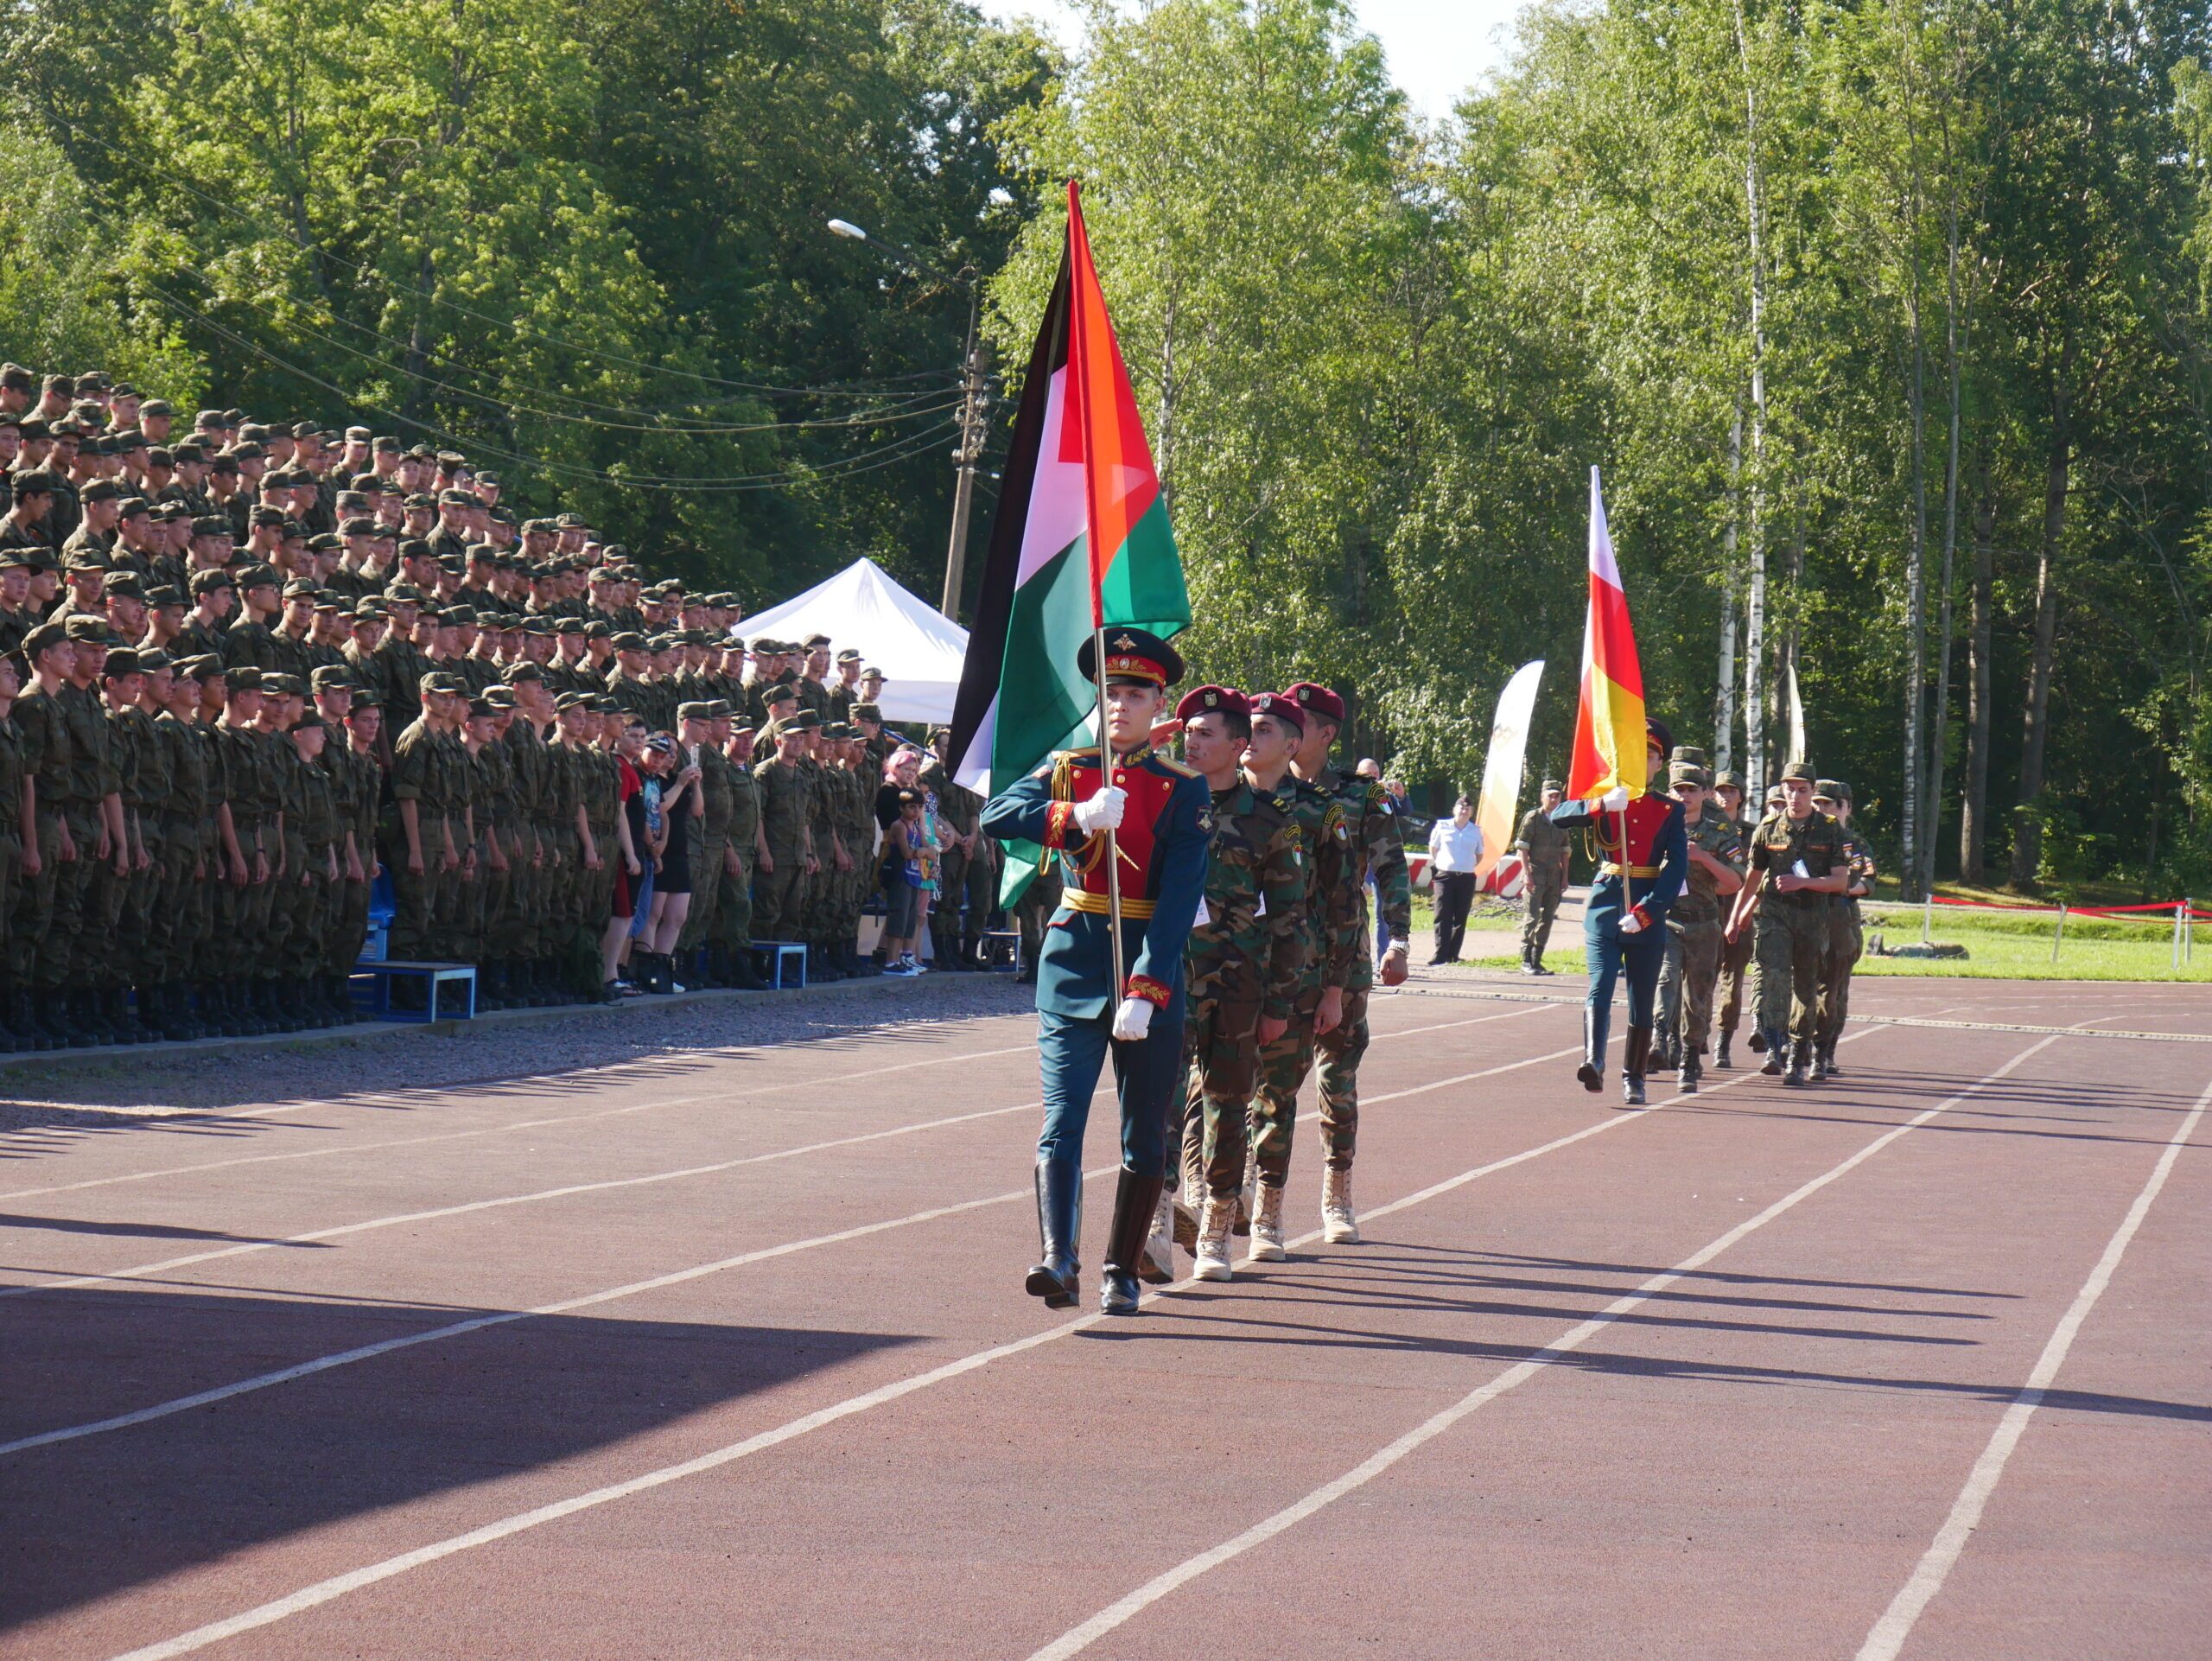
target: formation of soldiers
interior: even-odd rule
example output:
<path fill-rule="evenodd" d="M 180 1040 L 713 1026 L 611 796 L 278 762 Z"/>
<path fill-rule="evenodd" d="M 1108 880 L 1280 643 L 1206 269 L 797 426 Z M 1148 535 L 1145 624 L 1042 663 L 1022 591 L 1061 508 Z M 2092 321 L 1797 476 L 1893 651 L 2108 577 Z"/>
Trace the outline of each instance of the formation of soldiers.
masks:
<path fill-rule="evenodd" d="M 1718 1069 L 1732 1067 L 1732 1044 L 1745 1007 L 1754 1012 L 1750 1048 L 1765 1057 L 1761 1071 L 1795 1086 L 1839 1075 L 1834 1053 L 1847 1017 L 1851 977 L 1865 947 L 1860 901 L 1872 893 L 1876 869 L 1867 843 L 1849 828 L 1853 794 L 1846 781 L 1821 778 L 1805 763 L 1789 764 L 1756 822 L 1745 816 L 1742 780 L 1733 770 L 1713 772 L 1702 750 L 1677 746 L 1670 754 L 1669 792 L 1682 805 L 1691 854 L 1685 888 L 1669 912 L 1666 964 L 1661 973 L 1659 1035 L 1651 1069 L 1675 1072 L 1680 1090 L 1695 1092 L 1709 1051 Z"/>
<path fill-rule="evenodd" d="M 1250 1262 L 1283 1259 L 1282 1196 L 1289 1175 L 1298 1096 L 1318 1057 L 1325 1240 L 1341 1244 L 1359 1238 L 1351 1183 L 1358 1125 L 1358 1068 L 1369 1042 L 1368 999 L 1377 975 L 1368 913 L 1370 884 L 1390 939 L 1380 967 L 1385 985 L 1404 979 L 1410 930 L 1410 885 L 1399 823 L 1383 786 L 1333 765 L 1331 758 L 1346 710 L 1331 689 L 1304 681 L 1279 694 L 1203 685 L 1179 701 L 1186 762 L 1203 774 L 1213 795 L 1203 912 L 1187 951 L 1186 1086 L 1182 1093 L 1179 1153 L 1182 1224 L 1201 1279 L 1229 1279 L 1229 1237 L 1248 1231 Z M 1166 1277 L 1175 1218 L 1164 1211 L 1147 1253 L 1159 1276 Z"/>
<path fill-rule="evenodd" d="M 1249 1233 L 1248 1262 L 1284 1257 L 1282 1212 L 1300 1089 L 1319 1060 L 1325 1239 L 1334 1244 L 1359 1239 L 1351 1178 L 1357 1149 L 1359 1065 L 1369 1043 L 1368 997 L 1376 980 L 1395 986 L 1407 976 L 1411 888 L 1397 819 L 1383 787 L 1332 762 L 1346 709 L 1335 691 L 1313 682 L 1252 696 L 1223 685 L 1200 685 L 1175 703 L 1184 759 L 1162 756 L 1142 736 L 1182 667 L 1168 644 L 1135 628 L 1107 632 L 1114 766 L 1109 779 L 1096 748 L 1065 754 L 991 800 L 982 822 L 996 834 L 1037 841 L 1058 857 L 1038 997 L 1048 1103 L 1036 1169 L 1041 1256 L 1027 1284 L 1052 1308 L 1075 1302 L 1083 1123 L 1110 1028 L 1123 1116 L 1123 1162 L 1100 1293 L 1107 1314 L 1135 1313 L 1136 1280 L 1172 1281 L 1177 1241 L 1192 1249 L 1198 1279 L 1230 1279 L 1231 1234 Z M 1120 844 L 1122 914 L 1130 934 L 1125 992 L 1113 990 L 1105 933 L 1109 902 L 1102 830 L 1126 823 L 1134 838 Z M 1377 964 L 1366 899 L 1370 881 L 1391 940 Z M 1122 697 L 1161 699 L 1132 713 Z"/>
<path fill-rule="evenodd" d="M 353 1019 L 347 979 L 365 939 L 378 864 L 391 876 L 391 958 L 477 963 L 484 1006 L 613 997 L 602 968 L 626 842 L 620 786 L 625 760 L 650 775 L 664 753 L 634 739 L 665 732 L 700 780 L 691 901 L 675 952 L 646 953 L 635 980 L 664 990 L 678 957 L 696 984 L 757 985 L 749 941 L 804 941 L 815 978 L 872 972 L 855 945 L 873 873 L 874 795 L 899 735 L 885 729 L 876 701 L 884 677 L 824 638 L 739 640 L 736 597 L 652 582 L 577 512 L 523 519 L 501 504 L 501 481 L 457 452 L 211 408 L 184 426 L 168 404 L 101 373 L 40 376 L 0 364 L 0 1049 L 286 1031 Z M 947 907 L 955 951 L 963 944 L 958 901 Z"/>

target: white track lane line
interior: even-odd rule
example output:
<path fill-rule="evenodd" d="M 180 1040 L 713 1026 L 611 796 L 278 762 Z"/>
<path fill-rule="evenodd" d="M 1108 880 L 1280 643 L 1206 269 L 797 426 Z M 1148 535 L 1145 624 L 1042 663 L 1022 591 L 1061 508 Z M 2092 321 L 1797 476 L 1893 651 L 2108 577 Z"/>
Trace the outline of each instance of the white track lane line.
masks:
<path fill-rule="evenodd" d="M 789 1081 L 657 1099 L 616 1108 L 514 1122 L 471 1130 L 226 1159 L 0 1193 L 0 1201 L 139 1182 L 242 1166 L 327 1157 L 496 1136 L 524 1130 L 587 1123 L 705 1102 L 728 1102 L 786 1091 L 798 1086 Z M 928 1057 L 838 1074 L 837 1084 L 931 1066 L 1035 1053 L 1034 1043 L 966 1053 Z M 423 1109 L 441 1105 L 442 1097 L 432 1087 L 423 1091 L 304 1103 L 296 1106 L 392 1106 Z M 672 1051 L 675 1056 L 779 1054 L 791 1046 L 760 1046 L 713 1051 Z M 583 1072 L 611 1072 L 646 1064 L 624 1061 Z M 1402 1030 L 1414 1033 L 1477 1022 L 1457 1021 Z M 250 1117 L 218 1110 L 193 1110 L 219 1117 Z M 1375 1041 L 1399 1036 L 1401 1033 L 1375 1034 Z M 538 1074 L 518 1079 L 526 1085 Z"/>
<path fill-rule="evenodd" d="M 396 1226 L 571 1197 L 688 1179 L 941 1129 L 1035 1109 L 1041 1104 L 1033 1100 L 1001 1108 L 947 1117 L 760 1154 L 631 1177 L 574 1184 L 367 1219 L 291 1235 L 276 1240 L 249 1242 L 93 1274 L 72 1276 L 18 1285 L 0 1286 L 0 1300 L 139 1277 L 213 1261 L 344 1238 Z M 1518 1009 L 1503 1014 L 1408 1028 L 1375 1037 L 1394 1038 L 1512 1019 L 1531 1011 Z"/>
<path fill-rule="evenodd" d="M 309 1585 L 288 1595 L 113 1658 L 111 1661 L 170 1661 L 242 1633 L 268 1626 L 416 1569 L 561 1519 L 715 1469 L 796 1440 L 816 1430 L 1114 1320 L 1092 1314 L 878 1387 L 691 1459 L 520 1513 Z M 1422 1192 L 1430 1195 L 1640 1119 L 1686 1098 L 1677 1094 L 1644 1108 L 1619 1112 L 1554 1141 L 1461 1174 L 1461 1178 Z M 1468 1078 L 1496 1075 L 1580 1053 L 1579 1047 L 1495 1067 Z M 1749 1070 L 1703 1091 L 1707 1096 L 1764 1076 Z M 1420 1202 L 1410 1197 L 1363 1213 L 1371 1218 Z M 1303 1248 L 1321 1238 L 1318 1229 L 1286 1242 L 1288 1249 Z M 1845 1044 L 1882 1029 L 1871 1028 L 1845 1034 Z"/>
<path fill-rule="evenodd" d="M 2002 1079 L 2057 1039 L 2046 1036 L 1965 1090 L 1883 1133 L 1856 1152 L 1731 1229 L 1666 1271 L 1655 1275 L 1522 1361 L 1501 1372 L 1338 1477 L 1213 1548 L 1184 1560 L 1033 1653 L 1028 1661 L 1066 1661 L 1190 1581 L 1281 1534 L 1382 1474 L 1484 1406 L 1579 1349 L 1618 1320 L 1866 1162 L 1897 1140 Z M 1420 1196 L 1410 1196 L 1400 1205 L 1415 1203 Z"/>
<path fill-rule="evenodd" d="M 2027 1380 L 2008 1406 L 1935 1538 L 1859 1651 L 1856 1661 L 1895 1661 L 1928 1605 L 1937 1596 L 1980 1523 L 1985 1507 L 2028 1424 L 2065 1361 L 2075 1339 L 2111 1281 L 2124 1256 L 2212 1100 L 2212 1086 L 2208 1086 L 2172 1136 L 2145 1182 L 2046 1344 Z"/>
<path fill-rule="evenodd" d="M 102 1419 L 35 1433 L 0 1443 L 1 1456 L 125 1429 L 399 1351 L 529 1319 L 567 1314 L 748 1265 L 1029 1198 L 1033 1190 L 1025 1188 L 755 1250 L 595 1292 L 523 1310 L 492 1311 L 435 1327 L 337 1352 Z M 1378 1104 L 1499 1072 L 1494 1068 L 1369 1098 Z M 1567 1048 L 1512 1066 L 1534 1065 L 1580 1052 Z M 1318 1111 L 1299 1115 L 1299 1124 L 1317 1119 Z M 1085 1174 L 1093 1178 L 1112 1170 L 1109 1166 Z M 1093 1099 L 1112 1087 L 1103 1084 Z"/>
<path fill-rule="evenodd" d="M 467 1130 L 232 1158 L 0 1193 L 1 1201 L 160 1179 L 252 1164 L 325 1157 L 498 1135 L 523 1130 L 582 1123 L 710 1101 L 732 1101 L 789 1091 L 793 1084 L 783 1082 L 658 1098 L 620 1107 L 508 1123 Z M 838 1075 L 840 1083 L 922 1067 L 1034 1052 L 1034 1044 L 961 1054 L 921 1058 Z M 304 1103 L 300 1106 L 407 1108 L 420 1111 L 443 1106 L 446 1098 L 434 1091 L 417 1096 L 407 1094 Z M 264 1117 L 207 1111 L 221 1117 Z M 736 1053 L 776 1053 L 766 1047 Z M 512 1082 L 531 1083 L 531 1076 Z"/>
<path fill-rule="evenodd" d="M 0 1098 L 21 1106 L 114 1116 L 168 1125 L 206 1121 L 214 1130 L 229 1121 L 254 1121 L 321 1108 L 437 1106 L 453 1097 L 554 1079 L 563 1086 L 630 1072 L 664 1068 L 671 1061 L 711 1061 L 734 1057 L 773 1055 L 798 1044 L 833 1044 L 860 1033 L 893 1031 L 922 1023 L 861 1025 L 853 1034 L 765 1044 L 671 1048 L 640 1057 L 580 1067 L 556 1073 L 518 1073 L 505 1078 L 468 1079 L 448 1085 L 427 1085 L 329 1098 L 310 1098 L 250 1107 L 227 1108 L 178 1107 L 165 1104 L 96 1104 L 9 1095 L 0 1089 Z M 1020 1053 L 1035 1047 L 1033 1043 L 962 1058 L 944 1057 L 901 1064 L 905 1066 L 939 1065 L 947 1060 Z M 30 1126 L 5 1132 L 10 1136 L 71 1127 Z"/>

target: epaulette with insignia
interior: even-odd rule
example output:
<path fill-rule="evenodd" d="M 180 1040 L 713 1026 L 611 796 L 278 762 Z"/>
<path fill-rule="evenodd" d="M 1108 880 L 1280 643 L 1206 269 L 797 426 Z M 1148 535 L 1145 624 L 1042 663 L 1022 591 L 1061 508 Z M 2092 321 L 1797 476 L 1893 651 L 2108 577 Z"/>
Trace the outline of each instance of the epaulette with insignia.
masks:
<path fill-rule="evenodd" d="M 1203 776 L 1198 770 L 1180 761 L 1162 754 L 1155 753 L 1153 758 L 1174 774 L 1186 778 L 1198 778 Z"/>

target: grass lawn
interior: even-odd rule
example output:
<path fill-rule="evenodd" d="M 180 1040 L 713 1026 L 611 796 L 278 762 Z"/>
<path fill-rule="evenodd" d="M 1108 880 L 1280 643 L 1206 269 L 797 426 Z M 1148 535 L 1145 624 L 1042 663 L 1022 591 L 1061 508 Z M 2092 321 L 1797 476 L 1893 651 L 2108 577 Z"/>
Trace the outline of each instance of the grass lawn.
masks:
<path fill-rule="evenodd" d="M 1965 958 L 1919 958 L 1878 956 L 1873 950 L 1877 939 L 1892 947 L 1919 942 L 1921 932 L 1920 907 L 1877 904 L 1866 912 L 1867 952 L 1856 969 L 1861 976 L 2163 982 L 2212 982 L 2212 925 L 2201 925 L 2202 957 L 2192 954 L 2177 971 L 2172 964 L 2171 921 L 2138 923 L 2107 919 L 2069 916 L 2055 963 L 2051 958 L 2056 915 L 2007 915 L 1936 909 L 1932 932 L 1936 943 L 1964 946 Z M 1557 975 L 1580 977 L 1585 971 L 1579 928 L 1556 927 L 1544 964 Z M 1470 931 L 1518 929 L 1520 908 L 1484 901 L 1470 915 Z M 1517 956 L 1494 955 L 1467 959 L 1465 968 L 1512 971 L 1519 968 Z M 1433 915 L 1425 897 L 1415 895 L 1414 919 L 1416 943 L 1427 940 Z"/>

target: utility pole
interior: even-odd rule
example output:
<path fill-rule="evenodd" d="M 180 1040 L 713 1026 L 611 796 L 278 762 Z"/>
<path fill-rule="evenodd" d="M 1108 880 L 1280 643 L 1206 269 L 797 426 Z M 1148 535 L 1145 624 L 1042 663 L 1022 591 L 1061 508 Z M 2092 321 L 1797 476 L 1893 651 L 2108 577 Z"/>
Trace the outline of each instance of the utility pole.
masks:
<path fill-rule="evenodd" d="M 970 270 L 964 272 L 970 302 L 965 351 L 960 443 L 956 451 L 957 479 L 944 582 L 939 611 L 949 619 L 957 620 L 963 587 L 975 478 L 984 445 L 988 408 L 983 347 L 978 338 L 979 289 Z"/>
<path fill-rule="evenodd" d="M 963 380 L 959 443 L 953 452 L 956 467 L 956 488 L 940 612 L 957 622 L 963 586 L 976 472 L 984 449 L 989 405 L 983 347 L 979 339 L 980 277 L 972 264 L 952 272 L 904 245 L 874 235 L 847 220 L 830 219 L 827 227 L 834 236 L 866 244 L 894 264 L 965 290 L 970 301 L 962 370 Z"/>

